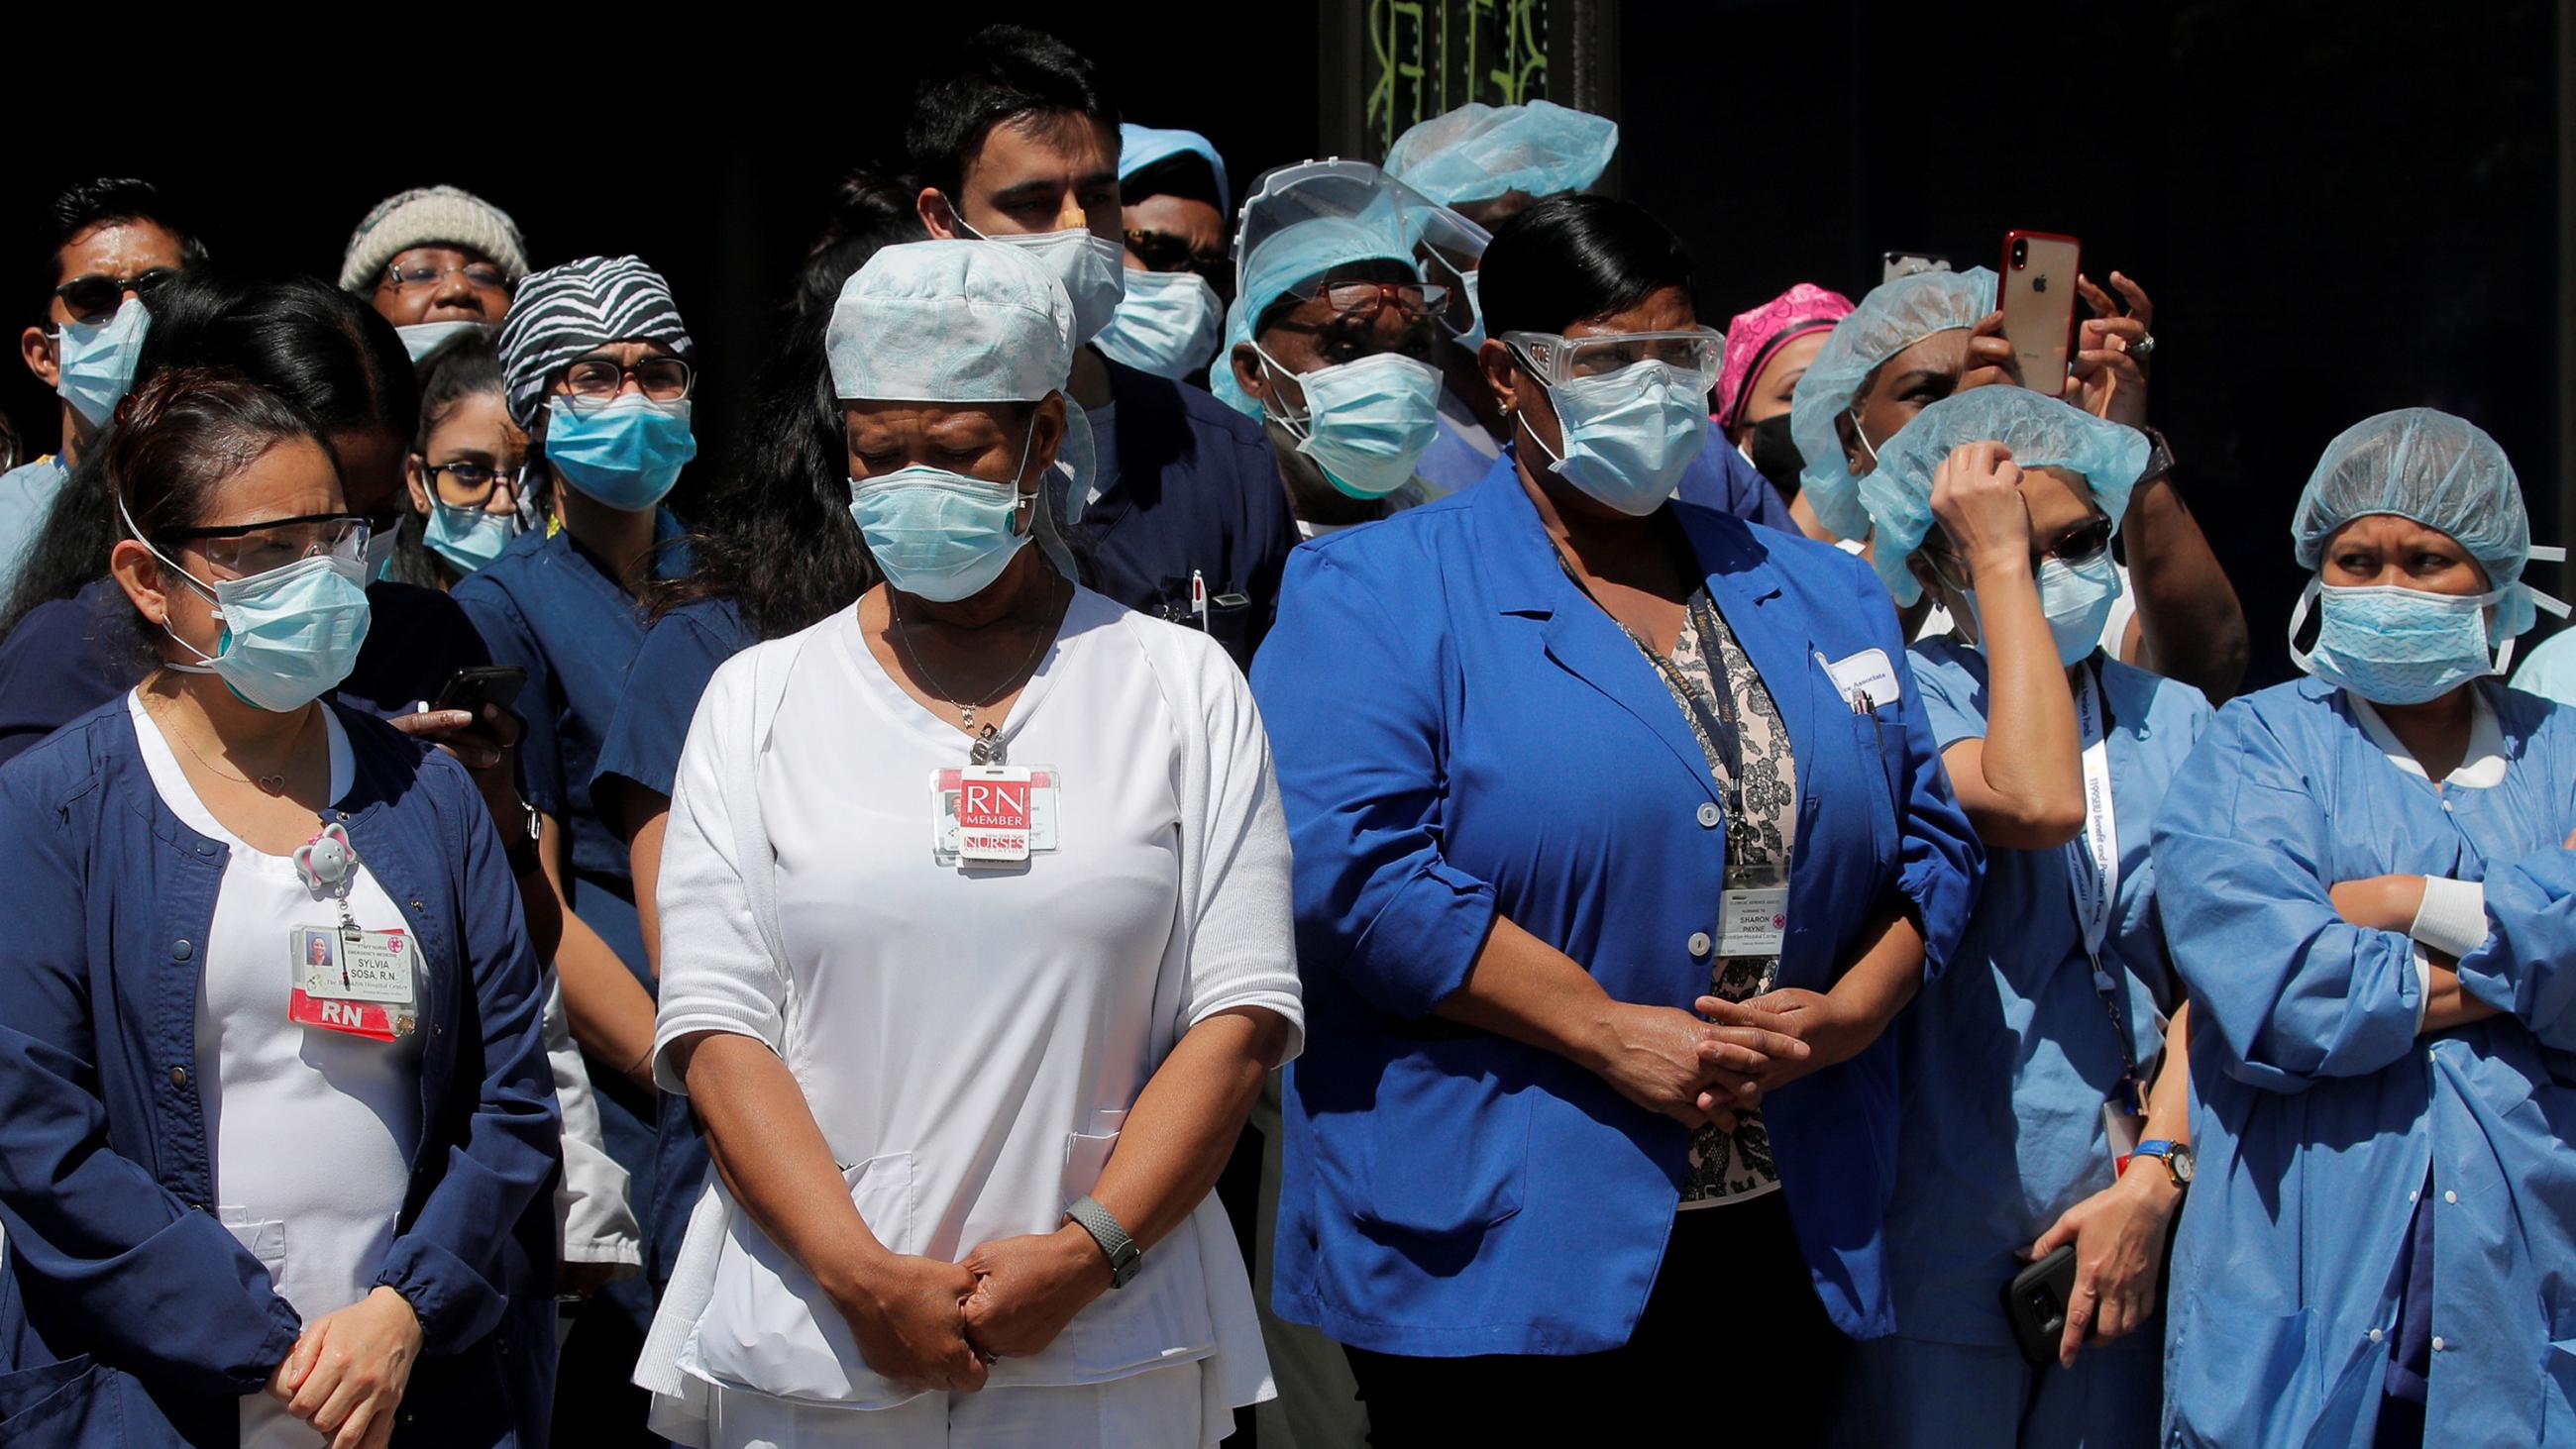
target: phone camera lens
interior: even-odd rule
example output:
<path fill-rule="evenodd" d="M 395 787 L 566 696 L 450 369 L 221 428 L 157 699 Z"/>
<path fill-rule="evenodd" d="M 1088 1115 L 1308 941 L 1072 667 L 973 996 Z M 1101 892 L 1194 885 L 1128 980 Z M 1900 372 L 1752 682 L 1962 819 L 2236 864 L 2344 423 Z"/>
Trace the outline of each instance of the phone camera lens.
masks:
<path fill-rule="evenodd" d="M 2027 264 L 2028 248 L 2027 241 L 2022 239 L 2016 239 L 2012 246 L 2011 263 L 2015 269 L 2023 268 Z"/>

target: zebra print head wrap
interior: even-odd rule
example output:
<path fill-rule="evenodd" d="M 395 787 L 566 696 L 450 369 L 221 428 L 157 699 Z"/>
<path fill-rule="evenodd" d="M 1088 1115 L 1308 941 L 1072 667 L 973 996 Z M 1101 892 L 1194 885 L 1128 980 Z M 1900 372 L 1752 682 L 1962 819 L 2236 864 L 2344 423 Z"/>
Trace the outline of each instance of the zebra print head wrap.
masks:
<path fill-rule="evenodd" d="M 694 349 L 666 281 L 636 256 L 586 258 L 534 273 L 519 284 L 500 332 L 498 342 L 510 416 L 523 429 L 529 429 L 542 408 L 545 391 L 556 372 L 578 358 L 613 342 L 632 341 L 661 342 L 686 359 Z"/>

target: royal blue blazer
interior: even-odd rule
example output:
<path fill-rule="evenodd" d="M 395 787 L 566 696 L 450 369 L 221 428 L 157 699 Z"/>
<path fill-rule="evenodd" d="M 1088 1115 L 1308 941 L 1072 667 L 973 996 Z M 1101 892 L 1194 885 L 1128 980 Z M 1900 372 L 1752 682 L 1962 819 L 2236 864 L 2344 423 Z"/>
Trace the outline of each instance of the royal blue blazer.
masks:
<path fill-rule="evenodd" d="M 1615 1000 L 1685 1008 L 1708 990 L 1724 863 L 1723 796 L 1677 703 L 1630 638 L 1567 577 L 1508 459 L 1464 493 L 1299 547 L 1291 557 L 1279 618 L 1254 669 L 1294 844 L 1297 939 L 1309 1013 L 1308 1047 L 1289 1077 L 1273 1305 L 1349 1345 L 1402 1355 L 1581 1354 L 1624 1344 L 1656 1278 L 1683 1180 L 1689 1134 L 1572 1062 L 1528 1045 L 1431 1021 L 1434 1007 L 1462 985 L 1498 913 L 1585 965 Z M 1826 991 L 1856 956 L 1872 913 L 1894 904 L 1920 922 L 1933 975 L 1955 947 L 1976 896 L 1983 858 L 1944 774 L 1910 673 L 1894 607 L 1860 558 L 1678 501 L 1671 509 L 1717 604 L 1777 702 L 1794 749 L 1799 802 L 1780 985 Z M 1880 1248 L 1895 1159 L 1898 1036 L 1892 1030 L 1850 1061 L 1817 1071 L 1765 1100 L 1766 1120 L 1800 1246 L 1832 1321 L 1857 1337 L 1893 1329 Z M 1880 650 L 1901 691 L 1856 714 L 1826 664 Z M 1724 1309 L 1759 1333 L 1761 1304 Z"/>

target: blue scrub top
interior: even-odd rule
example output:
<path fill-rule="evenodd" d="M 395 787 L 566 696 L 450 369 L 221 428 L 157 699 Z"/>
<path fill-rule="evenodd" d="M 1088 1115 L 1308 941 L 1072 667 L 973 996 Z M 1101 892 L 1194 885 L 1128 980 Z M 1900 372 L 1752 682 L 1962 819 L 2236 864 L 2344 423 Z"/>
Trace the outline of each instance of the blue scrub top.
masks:
<path fill-rule="evenodd" d="M 1271 446 L 1260 427 L 1200 389 L 1111 362 L 1107 363 L 1116 417 L 1111 440 L 1116 476 L 1076 523 L 1062 529 L 1068 543 L 1087 565 L 1089 586 L 1129 608 L 1190 626 L 1192 572 L 1202 575 L 1211 601 L 1238 595 L 1246 601 L 1239 609 L 1216 604 L 1209 617 L 1209 633 L 1247 670 L 1274 617 L 1286 556 L 1300 539 Z"/>
<path fill-rule="evenodd" d="M 1686 1009 L 1707 990 L 1724 864 L 1723 796 L 1682 711 L 1631 639 L 1569 579 L 1508 461 L 1468 491 L 1309 543 L 1293 554 L 1279 622 L 1254 669 L 1295 856 L 1294 899 L 1310 1044 L 1289 1074 L 1273 1302 L 1281 1315 L 1366 1350 L 1430 1356 L 1597 1353 L 1627 1341 L 1657 1274 L 1686 1168 L 1688 1132 L 1555 1054 L 1425 1018 L 1465 981 L 1497 914 L 1586 965 L 1614 999 Z M 1891 606 L 1865 564 L 1826 546 L 1677 503 L 1670 506 L 1715 602 L 1776 699 L 1794 749 L 1800 802 L 1780 984 L 1824 991 L 1847 966 L 1871 912 L 1893 903 L 1919 915 L 1932 974 L 1950 957 L 1974 897 L 1981 855 L 1941 769 Z M 1897 1051 L 1893 1032 L 1849 1061 L 1814 1072 L 1764 1102 L 1791 1215 L 1822 1303 L 1846 1333 L 1890 1331 L 1880 1244 L 1896 1135 Z M 1898 697 L 1856 715 L 1826 668 L 1872 649 L 1903 684 Z"/>
<path fill-rule="evenodd" d="M 2523 664 L 2512 674 L 2512 687 L 2563 704 L 2576 705 L 2576 628 L 2563 628 L 2526 656 Z"/>
<path fill-rule="evenodd" d="M 2576 1444 L 2576 1038 L 2576 853 L 2561 846 L 2576 820 L 2576 713 L 2489 682 L 2476 684 L 2498 724 L 2506 767 L 2498 784 L 2436 786 L 2392 762 L 2364 731 L 2342 690 L 2308 677 L 2233 701 L 2221 710 L 2169 795 L 2152 844 L 2168 941 L 2191 1002 L 2196 1176 L 2173 1250 L 2166 1443 L 2228 1445 L 2300 1444 L 2362 1449 L 2372 1443 L 2399 1321 L 2399 1258 L 2429 1172 L 2434 1252 L 2427 1445 Z M 2506 1014 L 2429 1036 L 2418 1035 L 2422 993 L 2407 936 L 2344 924 L 2327 895 L 2332 884 L 2395 872 L 2483 881 L 2490 936 L 2457 966 L 2464 990 Z"/>
<path fill-rule="evenodd" d="M 0 762 L 13 757 L 65 724 L 134 687 L 157 663 L 156 647 L 122 589 L 111 577 L 90 582 L 72 598 L 51 601 L 29 612 L 0 644 Z M 370 624 L 350 677 L 333 693 L 341 703 L 386 718 L 415 712 L 436 695 L 457 669 L 490 662 L 490 655 L 467 613 L 442 592 L 381 580 L 369 586 Z"/>
<path fill-rule="evenodd" d="M 1433 441 L 1416 464 L 1415 475 L 1431 485 L 1438 496 L 1458 491 L 1477 483 L 1492 469 L 1495 445 L 1478 424 L 1458 422 L 1445 412 L 1436 417 L 1437 431 Z M 1465 435 L 1467 429 L 1473 428 L 1487 447 L 1480 448 Z"/>
<path fill-rule="evenodd" d="M 731 601 L 701 599 L 676 607 L 653 624 L 629 671 L 628 683 L 592 772 L 592 790 L 614 777 L 668 801 L 673 792 L 677 763 L 698 703 L 718 666 L 757 641 Z"/>
<path fill-rule="evenodd" d="M 15 591 L 36 544 L 69 477 L 69 469 L 57 454 L 46 455 L 0 475 L 0 600 L 5 600 Z"/>
<path fill-rule="evenodd" d="M 2100 1108 L 2116 1089 L 2126 1064 L 2091 971 L 2070 893 L 2069 870 L 2081 841 L 2054 850 L 1988 849 L 1985 884 L 1955 958 L 1899 1019 L 1905 1107 L 1887 1254 L 1899 1332 L 1909 1337 L 2000 1348 L 2014 1344 L 1997 1297 L 2022 1264 L 2018 1256 L 2069 1208 L 2114 1182 Z M 2103 958 L 2120 982 L 2134 1060 L 2151 1074 L 2162 1045 L 2160 1023 L 2179 1000 L 2163 943 L 2149 849 L 2154 818 L 2173 779 L 2213 714 L 2199 691 L 2095 654 L 2104 699 L 2120 875 Z M 1938 749 L 1988 735 L 1988 660 L 1972 646 L 1941 637 L 1913 646 L 1915 674 Z M 2160 1334 L 2140 1333 L 2104 1348 L 2161 1352 Z"/>

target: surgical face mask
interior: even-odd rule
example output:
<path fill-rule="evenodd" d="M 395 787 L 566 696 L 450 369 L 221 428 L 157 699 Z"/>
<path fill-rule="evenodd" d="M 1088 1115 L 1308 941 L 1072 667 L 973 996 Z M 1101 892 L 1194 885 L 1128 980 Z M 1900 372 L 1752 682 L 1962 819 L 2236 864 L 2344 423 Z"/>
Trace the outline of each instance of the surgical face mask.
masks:
<path fill-rule="evenodd" d="M 2053 557 L 2043 562 L 2037 576 L 2038 591 L 2061 664 L 2070 667 L 2088 657 L 2100 646 L 2102 632 L 2123 589 L 2107 548 L 2082 563 L 2071 565 Z"/>
<path fill-rule="evenodd" d="M 1108 326 L 1128 286 L 1122 242 L 1096 236 L 1081 228 L 1049 232 L 985 236 L 958 218 L 959 225 L 975 238 L 1022 248 L 1062 283 L 1073 305 L 1076 345 L 1089 342 Z"/>
<path fill-rule="evenodd" d="M 416 367 L 431 353 L 451 339 L 462 334 L 492 330 L 485 324 L 472 321 L 454 320 L 450 321 L 399 326 L 395 330 L 401 339 L 411 360 Z"/>
<path fill-rule="evenodd" d="M 576 409 L 562 396 L 551 398 L 544 452 L 557 474 L 575 489 L 609 507 L 630 512 L 652 508 L 670 492 L 685 465 L 697 454 L 688 399 L 660 403 L 637 394 L 622 394 L 599 408 Z"/>
<path fill-rule="evenodd" d="M 2499 672 L 2488 643 L 2490 611 L 2505 598 L 2502 590 L 2467 596 L 2447 595 L 2399 586 L 2329 587 L 2313 577 L 2293 614 L 2291 655 L 2300 668 L 2375 703 L 2398 705 L 2422 703 L 2441 696 L 2464 682 Z M 2312 603 L 2320 601 L 2322 620 L 2314 651 L 2301 652 L 2294 642 Z"/>
<path fill-rule="evenodd" d="M 1703 375 L 1656 361 L 1643 361 L 1614 372 L 1553 385 L 1547 389 L 1558 419 L 1565 452 L 1557 456 L 1530 430 L 1530 438 L 1552 458 L 1549 468 L 1598 501 L 1628 516 L 1646 517 L 1670 497 L 1682 473 L 1705 446 L 1709 426 L 1706 405 L 1709 382 Z"/>
<path fill-rule="evenodd" d="M 1848 414 L 1852 423 L 1854 436 L 1868 460 L 1868 470 L 1874 472 L 1879 466 L 1879 460 L 1874 445 L 1870 442 L 1860 416 L 1860 409 L 1855 405 Z"/>
<path fill-rule="evenodd" d="M 1009 482 L 992 482 L 924 464 L 911 464 L 870 480 L 851 480 L 850 512 L 880 570 L 894 590 L 938 602 L 953 602 L 973 596 L 991 585 L 1030 538 L 1027 531 L 1014 528 L 1017 513 L 1034 506 L 1035 498 L 1018 487 L 1034 434 L 1034 418 L 1019 463 Z"/>
<path fill-rule="evenodd" d="M 365 547 L 362 568 L 362 583 L 371 584 L 387 577 L 397 548 L 398 525 L 371 532 Z"/>
<path fill-rule="evenodd" d="M 1790 414 L 1783 413 L 1754 424 L 1745 455 L 1755 468 L 1787 498 L 1794 498 L 1799 490 L 1803 459 L 1792 432 Z"/>
<path fill-rule="evenodd" d="M 145 540 L 145 546 L 171 574 L 214 604 L 219 627 L 215 653 L 209 654 L 162 625 L 200 663 L 168 662 L 174 672 L 217 675 L 243 701 L 272 712 L 290 712 L 340 685 L 352 671 L 370 624 L 370 605 L 362 583 L 360 561 L 331 556 L 308 557 L 276 569 L 207 586 Z M 116 503 L 131 536 L 142 539 L 120 497 Z"/>
<path fill-rule="evenodd" d="M 1183 379 L 1207 367 L 1216 355 L 1223 328 L 1223 305 L 1212 286 L 1195 272 L 1126 271 L 1125 291 L 1106 327 L 1094 339 L 1102 352 L 1113 360 L 1168 379 Z"/>
<path fill-rule="evenodd" d="M 1480 288 L 1480 271 L 1472 270 L 1459 274 L 1459 283 L 1466 296 L 1471 310 L 1472 324 L 1468 331 L 1457 335 L 1455 339 L 1460 345 L 1474 353 L 1486 338 L 1486 329 L 1481 309 Z"/>
<path fill-rule="evenodd" d="M 515 512 L 496 514 L 479 507 L 461 508 L 434 501 L 422 537 L 427 546 L 461 574 L 470 574 L 492 561 L 520 531 L 520 522 Z"/>
<path fill-rule="evenodd" d="M 57 344 L 59 375 L 56 391 L 94 428 L 105 426 L 130 386 L 151 318 L 140 298 L 127 297 L 111 319 L 101 324 L 66 322 L 60 326 Z"/>
<path fill-rule="evenodd" d="M 1256 352 L 1277 376 L 1294 375 L 1306 398 L 1305 416 L 1295 419 L 1274 408 L 1272 415 L 1298 442 L 1298 451 L 1314 459 L 1334 487 L 1353 498 L 1381 499 L 1410 479 L 1419 460 L 1438 435 L 1437 406 L 1441 380 L 1436 368 L 1399 353 L 1381 353 L 1295 375 L 1254 344 Z"/>

